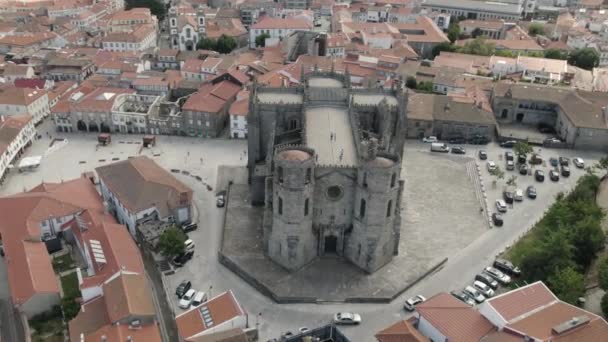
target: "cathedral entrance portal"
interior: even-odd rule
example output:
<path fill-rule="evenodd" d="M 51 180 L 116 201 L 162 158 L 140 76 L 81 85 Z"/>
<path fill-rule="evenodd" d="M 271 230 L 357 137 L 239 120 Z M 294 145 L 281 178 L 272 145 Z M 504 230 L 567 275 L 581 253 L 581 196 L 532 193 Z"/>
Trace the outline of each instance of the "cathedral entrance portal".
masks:
<path fill-rule="evenodd" d="M 337 252 L 337 237 L 332 235 L 330 235 L 325 237 L 324 246 L 324 253 L 327 254 L 336 254 Z"/>

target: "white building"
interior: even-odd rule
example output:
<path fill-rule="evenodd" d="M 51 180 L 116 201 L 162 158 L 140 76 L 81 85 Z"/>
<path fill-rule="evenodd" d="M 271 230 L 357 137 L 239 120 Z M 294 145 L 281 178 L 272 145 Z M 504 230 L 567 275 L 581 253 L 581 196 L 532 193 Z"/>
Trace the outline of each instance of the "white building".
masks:
<path fill-rule="evenodd" d="M 191 51 L 196 50 L 196 46 L 200 39 L 204 37 L 206 30 L 206 20 L 204 12 L 200 11 L 193 13 L 178 13 L 178 8 L 172 7 L 169 11 L 169 20 L 171 48 L 180 50 L 181 51 Z"/>
<path fill-rule="evenodd" d="M 15 160 L 15 158 L 21 155 L 26 147 L 30 145 L 36 134 L 33 121 L 31 115 L 17 115 L 8 117 L 4 116 L 0 116 L 0 181 L 3 179 L 7 170 L 9 165 Z"/>
<path fill-rule="evenodd" d="M 156 46 L 157 38 L 157 29 L 152 25 L 143 25 L 130 32 L 117 32 L 108 34 L 107 36 L 103 38 L 103 48 L 107 50 L 120 52 L 129 51 L 135 52 L 139 51 L 143 51 Z"/>
<path fill-rule="evenodd" d="M 247 117 L 249 105 L 249 91 L 244 90 L 238 93 L 235 103 L 234 101 L 229 109 L 230 121 L 230 136 L 233 138 L 247 138 L 248 129 L 247 128 Z"/>
<path fill-rule="evenodd" d="M 19 115 L 28 114 L 32 116 L 34 124 L 37 124 L 50 114 L 50 110 L 47 92 L 46 90 L 23 88 L 18 88 L 5 86 L 5 87 L 0 88 L 0 115 Z"/>
<path fill-rule="evenodd" d="M 263 34 L 267 34 L 269 39 L 281 40 L 295 31 L 309 31 L 313 29 L 313 24 L 307 20 L 303 19 L 287 18 L 288 19 L 264 17 L 262 18 L 255 24 L 250 27 L 249 35 L 249 40 L 250 48 L 256 48 L 256 37 L 257 37 Z"/>

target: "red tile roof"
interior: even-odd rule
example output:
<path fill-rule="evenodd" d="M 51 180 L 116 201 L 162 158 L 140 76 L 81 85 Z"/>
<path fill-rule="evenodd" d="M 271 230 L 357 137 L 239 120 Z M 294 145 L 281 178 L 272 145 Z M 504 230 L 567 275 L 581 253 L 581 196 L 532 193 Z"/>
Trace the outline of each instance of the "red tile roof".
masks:
<path fill-rule="evenodd" d="M 531 311 L 558 301 L 558 298 L 548 289 L 544 283 L 541 282 L 537 282 L 503 294 L 490 299 L 487 302 L 504 320 L 508 322 Z"/>
<path fill-rule="evenodd" d="M 263 17 L 255 24 L 251 26 L 251 29 L 284 29 L 305 30 L 309 30 L 313 28 L 312 23 L 306 20 L 302 19 L 287 18 L 287 19 L 268 17 Z"/>
<path fill-rule="evenodd" d="M 219 113 L 226 105 L 230 101 L 235 97 L 241 89 L 241 87 L 229 81 L 222 81 L 216 84 L 207 83 L 200 88 L 199 91 L 191 95 L 181 109 L 196 112 Z"/>
<path fill-rule="evenodd" d="M 378 332 L 375 336 L 378 342 L 429 342 L 430 340 L 426 337 L 421 334 L 413 325 L 413 324 L 405 320 L 400 320 L 394 324 Z"/>
<path fill-rule="evenodd" d="M 240 316 L 245 316 L 245 313 L 238 302 L 232 291 L 227 291 L 192 309 L 175 317 L 179 334 L 183 339 L 187 339 L 196 336 L 212 326 L 207 326 L 201 312 L 202 309 L 207 308 L 214 326 L 218 326 L 223 323 L 227 322 Z M 238 329 L 238 326 L 233 327 Z"/>
<path fill-rule="evenodd" d="M 4 86 L 0 87 L 0 104 L 4 104 L 26 106 L 32 103 L 47 94 L 46 90 L 42 89 L 39 90 L 35 89 L 23 88 L 19 88 L 12 86 Z"/>
<path fill-rule="evenodd" d="M 14 86 L 18 88 L 42 89 L 44 89 L 47 80 L 41 79 L 18 79 L 14 81 Z"/>
<path fill-rule="evenodd" d="M 239 116 L 246 116 L 248 112 L 249 106 L 249 92 L 247 91 L 241 91 L 237 97 L 239 98 L 237 101 L 233 102 L 231 106 L 230 105 L 229 113 L 230 115 Z M 241 93 L 245 93 L 243 94 L 241 96 Z"/>

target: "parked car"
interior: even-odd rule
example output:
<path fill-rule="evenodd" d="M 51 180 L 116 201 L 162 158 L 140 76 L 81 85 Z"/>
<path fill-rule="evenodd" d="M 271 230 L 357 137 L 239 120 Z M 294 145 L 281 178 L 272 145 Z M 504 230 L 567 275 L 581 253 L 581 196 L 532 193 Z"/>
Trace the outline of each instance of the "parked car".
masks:
<path fill-rule="evenodd" d="M 177 287 L 175 293 L 179 299 L 180 298 L 191 288 L 191 282 L 186 280 L 183 280 Z"/>
<path fill-rule="evenodd" d="M 486 284 L 480 281 L 476 281 L 473 283 L 473 287 L 479 291 L 484 297 L 489 298 L 493 297 L 494 295 L 494 290 L 492 289 Z"/>
<path fill-rule="evenodd" d="M 311 330 L 307 327 L 300 327 L 298 330 L 300 334 L 304 334 L 310 331 Z"/>
<path fill-rule="evenodd" d="M 483 150 L 480 150 L 478 153 L 480 161 L 481 160 L 486 160 L 487 158 L 487 152 Z"/>
<path fill-rule="evenodd" d="M 504 200 L 499 199 L 497 200 L 496 200 L 495 204 L 498 212 L 502 213 L 507 212 L 507 206 Z"/>
<path fill-rule="evenodd" d="M 216 200 L 216 207 L 220 208 L 225 206 L 225 203 L 226 197 L 225 193 L 221 193 L 217 195 Z"/>
<path fill-rule="evenodd" d="M 544 173 L 542 170 L 536 170 L 535 173 L 535 177 L 536 181 L 543 182 L 545 178 Z"/>
<path fill-rule="evenodd" d="M 286 340 L 286 339 L 294 336 L 293 332 L 289 331 L 286 331 L 281 334 L 281 338 L 282 340 Z"/>
<path fill-rule="evenodd" d="M 422 141 L 425 143 L 433 143 L 438 142 L 438 140 L 436 136 L 426 136 L 428 137 L 423 137 Z"/>
<path fill-rule="evenodd" d="M 487 168 L 488 172 L 492 172 L 497 169 L 497 165 L 492 161 L 488 161 L 487 164 Z"/>
<path fill-rule="evenodd" d="M 516 145 L 516 141 L 510 140 L 499 143 L 501 144 L 500 145 L 500 146 L 506 148 L 511 148 Z"/>
<path fill-rule="evenodd" d="M 198 227 L 197 223 L 190 223 L 188 224 L 182 225 L 182 229 L 185 233 L 196 230 Z"/>
<path fill-rule="evenodd" d="M 523 201 L 524 195 L 523 190 L 521 189 L 516 189 L 514 192 L 514 196 L 513 196 L 515 201 Z"/>
<path fill-rule="evenodd" d="M 521 155 L 520 153 L 517 157 L 517 163 L 520 164 L 525 164 L 526 162 L 526 155 Z"/>
<path fill-rule="evenodd" d="M 493 213 L 492 216 L 492 220 L 494 225 L 499 227 L 503 226 L 504 222 L 501 214 L 497 213 Z"/>
<path fill-rule="evenodd" d="M 346 325 L 347 324 L 360 324 L 361 322 L 361 317 L 360 315 L 355 313 L 339 312 L 334 315 L 334 319 L 333 320 L 334 324 Z"/>
<path fill-rule="evenodd" d="M 426 299 L 425 297 L 421 295 L 417 295 L 417 296 L 412 297 L 407 300 L 406 301 L 404 305 L 404 309 L 411 312 L 412 311 L 414 311 L 416 305 L 417 305 L 427 300 Z"/>
<path fill-rule="evenodd" d="M 570 175 L 570 170 L 568 166 L 561 166 L 561 175 L 564 177 L 569 177 Z"/>
<path fill-rule="evenodd" d="M 514 160 L 514 156 L 513 152 L 509 151 L 505 152 L 505 160 L 510 161 L 508 160 L 512 161 Z"/>
<path fill-rule="evenodd" d="M 478 281 L 482 282 L 489 286 L 493 289 L 496 290 L 498 287 L 498 282 L 488 275 L 483 273 L 480 273 L 475 276 L 475 280 Z"/>
<path fill-rule="evenodd" d="M 504 191 L 503 192 L 503 197 L 506 203 L 508 204 L 512 204 L 514 200 L 514 196 L 513 192 L 506 190 Z"/>
<path fill-rule="evenodd" d="M 194 250 L 195 246 L 194 241 L 190 239 L 188 239 L 184 242 L 185 248 L 185 250 L 188 251 Z"/>
<path fill-rule="evenodd" d="M 478 135 L 475 136 L 470 138 L 469 137 L 468 142 L 469 144 L 478 145 L 484 145 L 489 143 L 490 141 L 489 137 Z"/>
<path fill-rule="evenodd" d="M 558 138 L 554 137 L 550 138 L 548 138 L 543 141 L 543 143 L 548 144 L 555 144 L 563 142 Z"/>
<path fill-rule="evenodd" d="M 184 310 L 188 309 L 191 305 L 193 298 L 196 293 L 197 292 L 193 289 L 189 289 L 181 298 L 179 302 L 179 307 Z"/>
<path fill-rule="evenodd" d="M 584 168 L 585 166 L 584 160 L 582 158 L 578 158 L 578 157 L 573 159 L 573 164 L 578 168 Z"/>
<path fill-rule="evenodd" d="M 451 153 L 452 152 L 454 154 L 465 154 L 466 152 L 464 148 L 463 147 L 455 146 L 457 147 L 452 147 Z"/>
<path fill-rule="evenodd" d="M 464 292 L 472 298 L 478 303 L 480 303 L 484 302 L 486 298 L 475 288 L 472 286 L 467 286 L 464 288 Z"/>
<path fill-rule="evenodd" d="M 506 163 L 506 169 L 509 170 L 513 170 L 515 169 L 515 165 L 513 160 L 507 160 Z"/>
<path fill-rule="evenodd" d="M 188 261 L 193 257 L 194 251 L 186 251 L 186 252 L 177 256 L 172 260 L 172 264 L 177 267 L 181 267 Z"/>
<path fill-rule="evenodd" d="M 528 171 L 528 167 L 527 164 L 524 163 L 519 166 L 519 173 L 522 175 L 527 175 Z"/>
<path fill-rule="evenodd" d="M 514 276 L 518 276 L 521 275 L 521 270 L 516 266 L 508 260 L 502 259 L 496 259 L 493 264 L 494 267 L 499 270 Z"/>
<path fill-rule="evenodd" d="M 471 306 L 473 306 L 476 304 L 474 299 L 473 299 L 468 295 L 462 291 L 452 291 L 451 294 L 452 295 L 456 298 L 467 304 Z"/>
<path fill-rule="evenodd" d="M 556 167 L 559 165 L 559 162 L 557 158 L 553 157 L 552 156 L 549 160 L 551 166 Z"/>
<path fill-rule="evenodd" d="M 506 285 L 510 283 L 511 282 L 511 278 L 510 277 L 499 270 L 493 267 L 486 267 L 483 272 L 487 274 L 501 284 Z"/>
<path fill-rule="evenodd" d="M 559 181 L 559 173 L 557 171 L 553 170 L 552 169 L 549 173 L 549 176 L 551 180 L 556 182 Z"/>
<path fill-rule="evenodd" d="M 533 186 L 528 186 L 526 192 L 528 197 L 532 199 L 535 199 L 537 196 L 537 192 L 535 187 Z"/>
<path fill-rule="evenodd" d="M 466 139 L 462 137 L 454 137 L 450 139 L 447 141 L 451 144 L 462 144 L 466 143 Z"/>
<path fill-rule="evenodd" d="M 570 162 L 569 158 L 565 157 L 559 157 L 559 164 L 563 166 L 569 166 L 569 160 Z"/>
<path fill-rule="evenodd" d="M 193 298 L 192 302 L 192 306 L 195 307 L 196 307 L 207 301 L 207 296 L 205 292 L 201 291 L 198 291 Z"/>

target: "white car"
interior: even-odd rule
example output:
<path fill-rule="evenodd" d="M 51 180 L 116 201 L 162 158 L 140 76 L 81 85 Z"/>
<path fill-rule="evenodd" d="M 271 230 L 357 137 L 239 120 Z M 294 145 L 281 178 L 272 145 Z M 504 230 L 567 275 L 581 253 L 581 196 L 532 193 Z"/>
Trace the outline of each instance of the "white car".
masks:
<path fill-rule="evenodd" d="M 499 270 L 493 267 L 485 267 L 484 272 L 497 281 L 502 284 L 505 285 L 509 284 L 511 282 L 511 278 L 510 277 Z"/>
<path fill-rule="evenodd" d="M 578 157 L 573 159 L 573 163 L 576 167 L 580 168 L 584 168 L 585 164 L 583 159 Z"/>
<path fill-rule="evenodd" d="M 475 288 L 471 286 L 467 286 L 466 288 L 465 286 L 464 292 L 474 299 L 477 303 L 480 303 L 484 302 L 486 298 Z"/>
<path fill-rule="evenodd" d="M 497 167 L 496 163 L 492 161 L 488 161 L 487 164 L 487 168 L 488 172 L 492 172 L 497 169 Z"/>
<path fill-rule="evenodd" d="M 515 165 L 513 160 L 507 160 L 506 163 L 506 169 L 509 170 L 513 170 L 515 169 Z"/>
<path fill-rule="evenodd" d="M 473 285 L 477 290 L 487 298 L 494 296 L 494 290 L 492 289 L 486 284 L 480 281 L 475 281 Z"/>
<path fill-rule="evenodd" d="M 438 140 L 436 136 L 426 136 L 428 137 L 423 137 L 422 141 L 425 143 L 434 143 L 438 142 Z"/>
<path fill-rule="evenodd" d="M 495 203 L 497 210 L 497 211 L 502 213 L 507 212 L 507 206 L 505 201 L 501 199 L 497 199 Z"/>
<path fill-rule="evenodd" d="M 340 324 L 344 325 L 349 324 L 360 324 L 361 322 L 361 317 L 359 314 L 353 313 L 339 312 L 334 315 L 334 319 L 333 320 L 334 324 Z"/>
<path fill-rule="evenodd" d="M 196 294 L 196 290 L 192 289 L 189 289 L 184 296 L 180 299 L 179 303 L 179 307 L 182 309 L 186 310 L 187 309 L 191 306 L 193 298 Z"/>
<path fill-rule="evenodd" d="M 522 189 L 516 189 L 514 192 L 514 200 L 517 201 L 523 201 L 524 195 L 524 193 Z"/>
<path fill-rule="evenodd" d="M 184 243 L 186 251 L 194 250 L 195 246 L 193 240 L 189 239 L 184 242 Z"/>
<path fill-rule="evenodd" d="M 414 311 L 415 306 L 427 300 L 426 299 L 425 297 L 421 295 L 417 295 L 417 296 L 407 299 L 404 305 L 405 310 L 410 311 Z"/>

